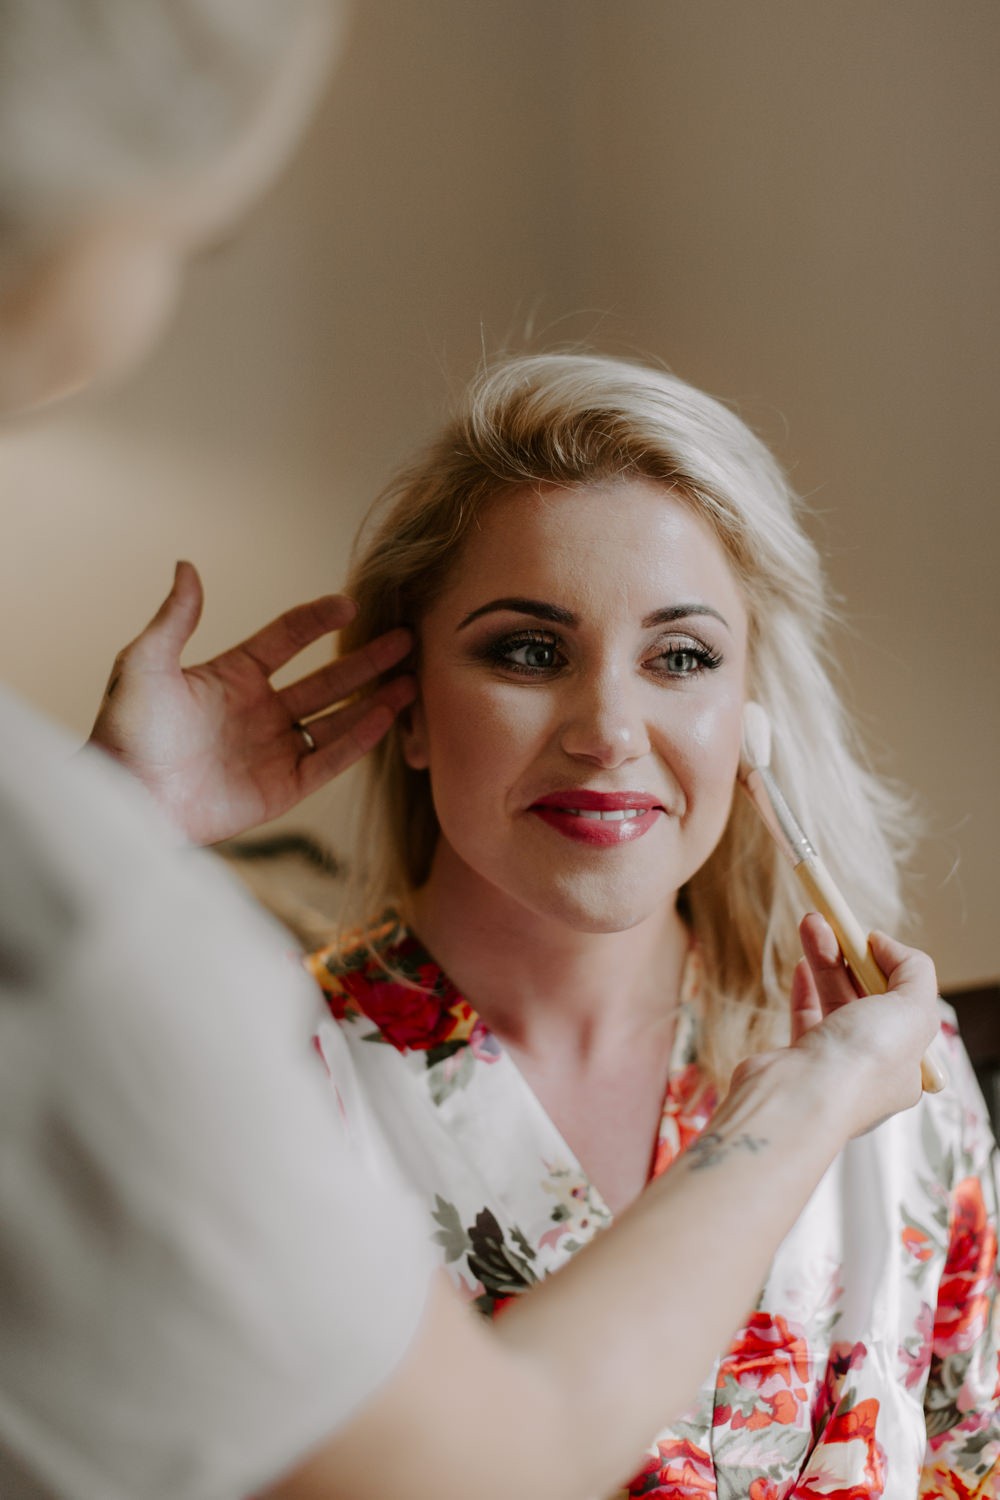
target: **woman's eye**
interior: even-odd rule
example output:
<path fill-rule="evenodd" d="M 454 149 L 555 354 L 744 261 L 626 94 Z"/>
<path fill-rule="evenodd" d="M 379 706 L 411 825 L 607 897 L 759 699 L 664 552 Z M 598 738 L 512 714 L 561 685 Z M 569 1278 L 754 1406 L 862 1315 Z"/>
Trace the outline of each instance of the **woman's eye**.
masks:
<path fill-rule="evenodd" d="M 524 641 L 506 646 L 501 659 L 510 664 L 533 670 L 547 670 L 557 665 L 557 654 L 555 644 L 547 641 Z"/>
<path fill-rule="evenodd" d="M 664 658 L 668 670 L 678 675 L 685 675 L 697 670 L 701 663 L 699 656 L 693 651 L 684 649 L 676 649 L 667 653 Z"/>
<path fill-rule="evenodd" d="M 684 643 L 671 646 L 661 651 L 656 659 L 657 666 L 668 675 L 674 677 L 688 677 L 718 667 L 722 660 L 721 655 L 704 646 Z"/>
<path fill-rule="evenodd" d="M 547 636 L 523 635 L 502 639 L 488 646 L 485 654 L 488 660 L 503 669 L 527 676 L 553 672 L 563 665 L 557 641 Z"/>

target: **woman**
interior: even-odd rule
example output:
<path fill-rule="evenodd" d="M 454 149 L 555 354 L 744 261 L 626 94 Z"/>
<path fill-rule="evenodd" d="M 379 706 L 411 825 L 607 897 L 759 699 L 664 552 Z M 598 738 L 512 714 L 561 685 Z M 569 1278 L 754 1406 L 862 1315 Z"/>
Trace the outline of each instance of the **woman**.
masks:
<path fill-rule="evenodd" d="M 506 1051 L 498 1043 L 499 1020 L 490 1029 L 439 979 L 443 997 L 397 979 L 406 969 L 432 984 L 437 972 L 431 962 L 400 946 L 386 956 L 388 974 L 361 949 L 319 965 L 338 1011 L 346 1013 L 343 1035 L 330 1024 L 320 1038 L 355 1145 L 392 1171 L 410 1175 L 434 1216 L 428 1225 L 467 1298 L 470 1280 L 487 1308 L 536 1279 L 544 1281 L 493 1326 L 494 1339 L 476 1344 L 470 1318 L 456 1322 L 447 1300 L 439 1296 L 404 1367 L 342 1437 L 293 1480 L 287 1494 L 341 1492 L 356 1495 L 467 1493 L 471 1473 L 482 1495 L 574 1495 L 618 1483 L 658 1420 L 684 1410 L 697 1389 L 710 1352 L 722 1346 L 749 1297 L 761 1282 L 774 1247 L 792 1225 L 799 1206 L 843 1142 L 869 1128 L 882 1115 L 913 1101 L 913 1062 L 932 1030 L 924 1022 L 931 969 L 926 959 L 884 939 L 874 939 L 875 953 L 890 979 L 890 995 L 846 1004 L 851 992 L 829 930 L 813 916 L 801 925 L 807 958 L 794 969 L 790 986 L 795 1046 L 753 1059 L 713 1118 L 711 1128 L 645 1191 L 609 1234 L 593 1237 L 596 1227 L 637 1188 L 636 1157 L 650 1155 L 651 1140 L 636 1145 L 642 1120 L 633 1109 L 616 1122 L 615 1150 L 589 1168 L 604 1195 L 599 1197 L 562 1138 L 564 1134 L 583 1159 L 579 1120 L 560 1120 L 561 1135 L 538 1101 L 559 1078 L 536 1080 L 537 1095 L 530 1093 L 510 1060 L 520 1038 L 508 1026 Z M 378 740 L 416 692 L 412 677 L 392 675 L 407 648 L 404 630 L 375 635 L 378 625 L 355 634 L 369 641 L 334 663 L 280 688 L 272 688 L 268 678 L 310 640 L 347 622 L 354 607 L 335 597 L 298 607 L 211 662 L 182 670 L 179 656 L 197 623 L 202 594 L 193 568 L 180 567 L 172 592 L 151 624 L 120 655 L 92 739 L 136 775 L 191 840 L 222 838 L 261 818 L 276 815 Z M 517 856 L 489 885 L 490 898 L 475 937 L 496 947 L 495 916 L 516 886 L 516 942 L 508 943 L 495 965 L 483 967 L 476 988 L 465 982 L 453 954 L 445 958 L 484 1012 L 490 998 L 486 990 L 494 967 L 526 987 L 534 976 L 515 970 L 544 917 L 546 951 L 531 950 L 545 991 L 534 1013 L 554 1028 L 573 1022 L 575 1003 L 586 999 L 586 965 L 570 969 L 577 934 L 588 943 L 604 936 L 611 942 L 615 985 L 606 991 L 617 1004 L 604 1006 L 613 1022 L 630 1022 L 619 995 L 647 1004 L 609 1058 L 627 1075 L 622 1096 L 644 1108 L 664 1079 L 655 1080 L 655 1057 L 663 1059 L 671 1018 L 667 986 L 679 977 L 663 967 L 682 934 L 673 920 L 673 886 L 686 863 L 696 863 L 722 817 L 714 803 L 730 775 L 711 742 L 702 767 L 685 765 L 683 724 L 656 724 L 656 746 L 633 757 L 653 764 L 647 780 L 628 789 L 654 791 L 673 808 L 685 795 L 698 801 L 689 832 L 663 851 L 667 881 L 656 859 L 643 873 L 653 884 L 653 912 L 640 913 L 634 930 L 646 941 L 652 932 L 662 950 L 654 958 L 667 979 L 651 996 L 642 992 L 644 953 L 629 973 L 625 945 L 633 940 L 626 925 L 618 934 L 586 932 L 586 922 L 607 925 L 610 898 L 619 903 L 614 920 L 626 923 L 628 900 L 650 901 L 642 883 L 612 882 L 594 893 L 569 870 L 564 880 L 525 893 L 520 885 L 539 853 L 536 845 L 526 867 L 504 840 L 493 803 L 465 806 L 478 843 L 466 852 L 477 864 L 496 855 Z M 480 761 L 496 747 L 455 698 L 449 707 L 462 733 L 442 748 L 440 690 L 457 686 L 447 675 L 432 681 L 433 667 L 449 664 L 432 640 L 432 608 L 419 621 L 423 699 L 401 742 L 413 761 L 434 757 L 435 796 L 461 810 L 468 780 L 459 758 L 466 740 Z M 675 1069 L 658 1130 L 657 1169 L 664 1167 L 675 1148 L 695 1136 L 709 1102 L 696 1094 L 698 1069 Z M 665 1436 L 642 1486 L 668 1494 L 667 1484 L 712 1488 L 706 1442 L 677 1434 Z M 698 670 L 711 681 L 724 667 L 708 668 L 705 644 L 692 637 L 693 628 L 724 628 L 714 615 L 692 615 L 691 620 L 666 622 L 684 634 L 661 675 L 671 685 Z M 489 649 L 461 662 L 462 674 L 512 656 L 518 693 L 526 680 L 520 667 L 548 669 L 554 659 L 546 649 L 537 656 L 517 623 L 518 643 Z M 573 739 L 559 749 L 557 792 L 573 782 L 565 762 L 586 766 L 586 776 L 575 774 L 576 787 L 611 775 L 593 764 L 594 743 Z M 485 1474 L 480 1431 L 482 1411 L 503 1411 L 519 1438 L 488 1458 Z M 584 1024 L 596 1023 L 572 1053 L 552 1042 L 553 1058 L 587 1061 L 587 1042 L 600 1044 L 590 1061 L 599 1068 L 614 1028 L 597 1029 L 602 1016 L 580 1011 Z M 739 651 L 746 624 L 742 599 L 687 599 L 686 605 L 720 609 Z M 599 579 L 607 572 L 619 535 L 592 537 L 581 576 Z M 697 532 L 687 560 L 708 567 L 703 586 L 725 592 L 730 579 Z M 416 820 L 429 817 L 426 801 L 413 801 L 413 849 L 436 852 L 445 839 Z M 584 1094 L 585 1117 L 608 1115 L 607 1077 Z M 504 710 L 504 748 L 523 746 L 526 721 Z M 648 839 L 653 814 L 626 818 L 626 808 L 610 808 L 623 816 L 584 821 L 627 824 Z M 467 574 L 473 539 L 487 523 L 489 504 L 470 529 L 470 545 L 457 553 L 456 581 Z M 381 1029 L 364 1020 L 359 1029 L 346 1018 L 348 999 L 382 1018 Z M 550 553 L 574 559 L 563 538 L 554 535 L 535 548 L 536 563 Z M 733 733 L 732 693 L 714 704 L 723 736 Z M 855 1451 L 843 1438 L 856 1418 L 846 1414 L 833 1450 L 841 1462 Z M 511 629 L 493 609 L 467 625 L 466 632 L 495 616 L 508 639 Z M 417 867 L 409 881 L 431 892 L 435 880 Z M 763 1483 L 760 1467 L 771 1468 L 757 1449 L 747 1470 Z M 575 987 L 562 1011 L 549 1000 L 559 1000 L 567 973 Z M 517 556 L 527 556 L 523 516 L 516 522 Z M 719 1478 L 746 1487 L 752 1480 L 732 1467 Z M 627 556 L 650 553 L 648 534 L 642 533 Z M 684 963 L 686 988 L 693 991 L 697 959 Z M 494 763 L 492 776 L 513 787 L 518 781 Z M 357 690 L 371 687 L 380 675 L 385 680 L 360 702 L 351 701 Z M 683 551 L 680 532 L 657 556 Z M 481 872 L 467 865 L 469 885 L 482 889 Z M 629 581 L 619 570 L 617 599 L 626 598 Z M 444 950 L 448 921 L 430 939 Z M 542 508 L 554 514 L 557 496 L 548 490 Z M 695 739 L 711 721 L 694 714 Z M 566 1274 L 551 1278 L 545 1272 L 570 1260 Z M 576 736 L 589 720 L 585 712 L 572 721 Z M 417 550 L 417 563 L 431 563 L 427 545 Z M 457 551 L 446 543 L 437 550 L 445 562 Z M 655 902 L 661 904 L 662 934 L 655 931 Z M 536 1170 L 539 1150 L 551 1158 L 543 1171 Z M 826 1423 L 827 1455 L 837 1429 Z M 685 1025 L 673 1050 L 682 1058 Z M 404 819 L 409 807 L 407 791 L 398 804 Z M 462 877 L 451 899 L 464 901 Z M 447 837 L 466 844 L 461 826 Z M 531 1059 L 520 1044 L 522 1067 L 530 1069 Z M 447 1440 L 441 1441 L 442 1413 L 447 1413 Z M 632 749 L 640 745 L 639 729 L 632 725 Z M 395 882 L 401 899 L 407 896 L 407 881 Z M 398 1045 L 369 1046 L 368 1036 Z M 577 485 L 567 492 L 578 501 L 585 491 Z M 466 612 L 497 602 L 493 594 Z M 982 1251 L 983 1235 L 966 1241 Z M 590 1240 L 586 1254 L 575 1255 L 575 1248 Z M 426 773 L 413 773 L 418 792 Z M 750 1330 L 765 1343 L 758 1321 Z M 429 565 L 419 581 L 433 582 Z M 532 794 L 551 795 L 552 783 Z M 398 1247 L 377 1243 L 373 1253 Z M 398 538 L 390 536 L 387 552 L 395 550 Z M 659 524 L 660 510 L 652 511 L 651 525 Z M 779 1390 L 775 1409 L 786 1410 Z M 602 641 L 602 630 L 585 639 Z M 722 795 L 728 806 L 731 781 Z M 451 1152 L 457 1138 L 462 1156 Z M 940 1269 L 931 1263 L 928 1280 Z M 432 921 L 430 907 L 420 921 Z M 599 760 L 610 756 L 597 746 Z"/>
<path fill-rule="evenodd" d="M 418 1334 L 399 1367 L 353 1420 L 274 1492 L 276 1499 L 345 1493 L 355 1497 L 464 1495 L 557 1497 L 604 1491 L 628 1472 L 662 1415 L 684 1411 L 697 1390 L 702 1371 L 730 1336 L 797 1211 L 843 1144 L 918 1096 L 917 1059 L 937 1028 L 933 968 L 927 957 L 873 934 L 873 947 L 889 981 L 889 994 L 856 1000 L 825 925 L 808 916 L 801 926 L 805 953 L 793 980 L 792 1046 L 753 1058 L 739 1070 L 707 1133 L 560 1277 L 549 1277 L 487 1331 L 445 1287 L 433 1288 Z M 93 741 L 126 764 L 189 837 L 199 839 L 285 806 L 378 740 L 397 709 L 412 701 L 412 678 L 394 677 L 357 704 L 349 697 L 403 655 L 396 631 L 287 686 L 272 689 L 268 677 L 309 640 L 350 616 L 350 607 L 336 597 L 299 606 L 211 662 L 182 670 L 180 654 L 196 623 L 201 590 L 194 569 L 184 566 L 156 619 L 119 656 Z M 359 1277 L 339 1278 L 343 1257 L 317 1240 L 329 1275 L 360 1317 L 386 1330 L 395 1282 L 387 1255 L 414 1272 L 422 1259 L 412 1216 L 379 1235 L 357 1203 L 349 1216 L 356 1239 L 367 1240 L 371 1274 L 387 1282 L 376 1313 Z M 358 1111 L 346 1038 L 328 1032 L 322 1039 L 356 1147 L 373 1147 L 377 1166 L 393 1165 Z M 503 1410 L 519 1437 L 482 1467 L 481 1411 Z M 306 1161 L 335 1164 L 321 1130 Z M 274 996 L 282 1010 L 289 999 L 279 984 Z M 308 733 L 295 723 L 300 713 L 310 714 Z"/>
<path fill-rule="evenodd" d="M 895 799 L 856 759 L 820 653 L 826 607 L 816 553 L 799 526 L 792 496 L 769 454 L 728 409 L 663 372 L 598 357 L 546 356 L 511 360 L 483 373 L 445 434 L 391 488 L 347 582 L 359 614 L 344 635 L 354 649 L 403 624 L 416 631 L 418 698 L 372 755 L 355 894 L 363 932 L 310 960 L 351 1049 L 351 1069 L 321 1029 L 333 1080 L 355 1134 L 388 1152 L 426 1201 L 432 1235 L 464 1292 L 490 1314 L 564 1264 L 685 1149 L 704 1149 L 706 1123 L 737 1060 L 778 1040 L 789 995 L 804 1005 L 795 886 L 743 797 L 734 796 L 744 702 L 760 700 L 775 726 L 775 772 L 856 910 L 890 927 L 901 919 L 897 856 L 906 827 Z M 778 1252 L 755 1312 L 706 1382 L 690 1415 L 663 1432 L 627 1493 L 831 1496 L 987 1494 L 997 1478 L 996 1163 L 983 1105 L 951 1028 L 953 1089 L 849 1145 Z"/>

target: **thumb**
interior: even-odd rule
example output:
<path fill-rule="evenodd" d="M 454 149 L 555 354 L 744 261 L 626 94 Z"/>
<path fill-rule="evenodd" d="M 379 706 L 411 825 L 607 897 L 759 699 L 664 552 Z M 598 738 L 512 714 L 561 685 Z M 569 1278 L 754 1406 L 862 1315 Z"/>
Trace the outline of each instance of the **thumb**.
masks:
<path fill-rule="evenodd" d="M 203 589 L 198 572 L 191 562 L 179 561 L 176 565 L 172 588 L 150 622 L 133 643 L 131 655 L 146 667 L 159 668 L 177 665 L 184 648 L 196 629 L 203 607 Z"/>
<path fill-rule="evenodd" d="M 920 950 L 911 948 L 879 931 L 874 931 L 869 936 L 872 953 L 892 990 L 932 989 L 936 994 L 937 984 L 933 961 Z"/>

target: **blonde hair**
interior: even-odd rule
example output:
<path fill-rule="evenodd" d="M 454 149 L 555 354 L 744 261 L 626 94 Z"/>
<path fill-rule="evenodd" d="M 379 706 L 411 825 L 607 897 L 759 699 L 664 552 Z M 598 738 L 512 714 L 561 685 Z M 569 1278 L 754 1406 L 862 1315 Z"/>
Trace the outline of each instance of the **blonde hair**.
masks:
<path fill-rule="evenodd" d="M 37 250 L 85 216 L 201 166 L 239 137 L 266 93 L 306 12 L 329 9 L 331 0 L 80 0 L 0 0 L 0 246 L 8 258 Z"/>
<path fill-rule="evenodd" d="M 899 856 L 907 837 L 907 816 L 899 797 L 861 762 L 829 673 L 823 641 L 830 620 L 819 558 L 799 521 L 799 504 L 771 453 L 730 409 L 665 371 L 598 355 L 556 354 L 508 358 L 481 372 L 442 434 L 392 481 L 375 506 L 356 546 L 347 590 L 359 603 L 358 619 L 345 635 L 345 651 L 400 623 L 416 626 L 440 592 L 478 515 L 496 496 L 540 481 L 569 486 L 630 475 L 656 481 L 680 496 L 712 527 L 743 590 L 750 620 L 749 695 L 764 704 L 773 725 L 775 775 L 846 895 L 866 923 L 897 929 L 900 922 Z M 706 1066 L 722 1081 L 742 1055 L 774 1044 L 783 1033 L 791 971 L 801 952 L 796 928 L 802 904 L 796 883 L 743 796 L 737 795 L 722 841 L 682 892 L 684 908 L 704 958 L 707 983 Z M 370 756 L 360 847 L 355 858 L 354 920 L 393 902 L 405 912 L 409 895 L 427 878 L 438 830 L 427 773 L 406 766 L 395 731 Z"/>

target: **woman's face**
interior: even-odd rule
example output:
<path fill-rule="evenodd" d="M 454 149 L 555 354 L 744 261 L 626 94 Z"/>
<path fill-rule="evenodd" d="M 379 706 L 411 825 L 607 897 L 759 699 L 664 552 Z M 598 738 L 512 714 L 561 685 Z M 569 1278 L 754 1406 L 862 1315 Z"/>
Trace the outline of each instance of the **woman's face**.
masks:
<path fill-rule="evenodd" d="M 585 931 L 620 931 L 663 908 L 711 854 L 727 822 L 739 756 L 747 649 L 747 617 L 739 585 L 713 532 L 680 497 L 649 480 L 625 479 L 574 487 L 524 488 L 491 504 L 470 532 L 447 587 L 421 623 L 420 697 L 402 741 L 410 765 L 428 769 L 441 833 L 430 882 L 447 870 L 450 886 L 488 913 L 511 903 Z"/>

